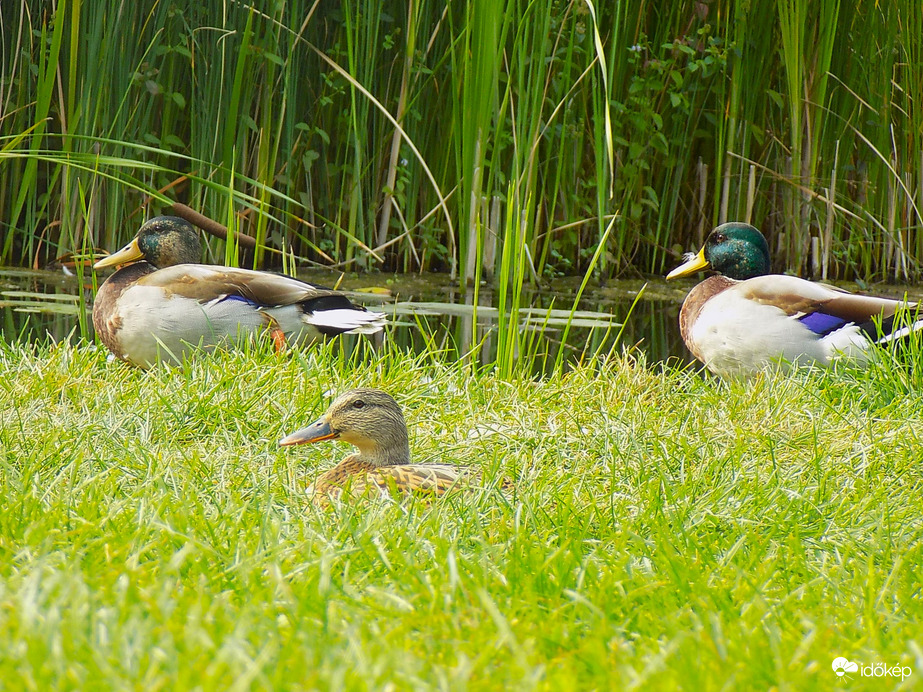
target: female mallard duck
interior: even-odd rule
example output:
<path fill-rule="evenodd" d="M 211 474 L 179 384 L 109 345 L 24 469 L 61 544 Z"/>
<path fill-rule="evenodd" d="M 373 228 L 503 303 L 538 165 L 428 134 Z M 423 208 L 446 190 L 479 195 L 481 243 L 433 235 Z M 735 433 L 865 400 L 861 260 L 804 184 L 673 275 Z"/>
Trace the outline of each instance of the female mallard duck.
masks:
<path fill-rule="evenodd" d="M 198 264 L 202 243 L 193 227 L 181 218 L 163 216 L 150 219 L 126 247 L 96 263 L 94 269 L 132 262 L 114 273 L 100 286 L 93 308 L 93 325 L 102 342 L 116 357 L 145 369 L 162 359 L 179 363 L 190 349 L 213 346 L 260 332 L 268 332 L 279 347 L 288 342 L 307 343 L 322 335 L 331 336 L 343 333 L 375 333 L 382 329 L 385 316 L 354 305 L 341 293 L 274 273 Z"/>
<path fill-rule="evenodd" d="M 829 286 L 786 275 L 771 274 L 768 244 L 758 229 L 745 223 L 726 223 L 714 229 L 709 235 L 702 250 L 667 275 L 668 280 L 709 269 L 719 272 L 696 285 L 686 297 L 680 312 L 681 335 L 689 350 L 711 371 L 723 377 L 743 377 L 776 363 L 786 367 L 813 364 L 827 366 L 839 355 L 865 361 L 870 344 L 886 344 L 923 326 L 923 319 L 900 329 L 901 320 L 894 321 L 901 308 L 916 308 L 915 304 L 885 298 L 857 295 Z"/>
<path fill-rule="evenodd" d="M 454 486 L 469 486 L 476 478 L 470 469 L 449 464 L 411 462 L 407 429 L 400 407 L 390 395 L 377 389 L 361 388 L 348 391 L 339 396 L 316 422 L 283 438 L 278 444 L 285 446 L 310 443 L 333 439 L 342 439 L 358 448 L 359 453 L 347 457 L 331 469 L 320 475 L 308 492 L 315 505 L 325 506 L 331 497 L 337 498 L 345 491 L 354 496 L 385 495 L 392 489 L 405 493 L 421 493 L 441 495 Z"/>

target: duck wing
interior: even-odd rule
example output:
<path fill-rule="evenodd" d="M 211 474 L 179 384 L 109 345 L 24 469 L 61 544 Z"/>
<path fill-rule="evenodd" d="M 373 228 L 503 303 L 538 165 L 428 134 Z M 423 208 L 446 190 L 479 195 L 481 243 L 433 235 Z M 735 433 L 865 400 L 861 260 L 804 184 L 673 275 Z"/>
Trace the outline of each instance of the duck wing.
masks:
<path fill-rule="evenodd" d="M 470 472 L 466 467 L 461 467 L 448 464 L 404 464 L 393 466 L 376 468 L 366 474 L 366 483 L 377 486 L 383 490 L 393 488 L 403 492 L 418 492 L 433 493 L 440 495 L 456 485 L 468 485 Z"/>
<path fill-rule="evenodd" d="M 385 315 L 354 304 L 341 292 L 275 273 L 197 264 L 184 264 L 165 268 L 143 277 L 136 283 L 140 286 L 157 287 L 168 297 L 180 297 L 196 301 L 208 310 L 237 301 L 262 314 L 286 334 L 300 333 L 305 323 L 321 334 L 332 336 L 346 332 L 372 334 L 382 330 L 385 323 Z M 247 312 L 247 308 L 241 307 L 231 313 L 238 315 Z"/>
<path fill-rule="evenodd" d="M 231 297 L 239 297 L 258 306 L 273 307 L 293 305 L 318 298 L 331 298 L 331 307 L 342 308 L 351 305 L 346 297 L 337 291 L 298 280 L 281 274 L 243 269 L 196 264 L 181 264 L 161 269 L 143 277 L 136 282 L 141 285 L 161 288 L 165 293 L 195 300 L 206 303 Z"/>
<path fill-rule="evenodd" d="M 809 281 L 796 277 L 781 275 L 768 275 L 749 279 L 739 283 L 732 289 L 748 300 L 761 304 L 777 307 L 790 317 L 796 319 L 813 332 L 821 336 L 831 333 L 849 324 L 855 324 L 871 335 L 875 334 L 875 321 L 891 320 L 901 308 L 913 308 L 914 303 L 879 297 L 853 294 L 835 287 Z"/>
<path fill-rule="evenodd" d="M 393 492 L 412 494 L 442 495 L 455 486 L 467 486 L 471 479 L 470 469 L 447 464 L 408 464 L 374 468 L 352 455 L 323 475 L 306 491 L 315 506 L 326 507 L 332 498 L 341 498 L 344 492 L 347 496 L 355 498 L 391 497 Z"/>

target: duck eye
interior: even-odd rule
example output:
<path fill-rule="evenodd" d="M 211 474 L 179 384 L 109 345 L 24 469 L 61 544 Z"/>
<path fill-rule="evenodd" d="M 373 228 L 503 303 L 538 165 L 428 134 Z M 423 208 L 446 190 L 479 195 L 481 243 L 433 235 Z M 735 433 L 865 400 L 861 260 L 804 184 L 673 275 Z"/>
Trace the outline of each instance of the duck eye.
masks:
<path fill-rule="evenodd" d="M 365 402 L 361 400 L 355 400 L 352 405 L 354 409 L 361 409 L 365 406 Z"/>
<path fill-rule="evenodd" d="M 714 241 L 717 243 L 722 243 L 727 241 L 728 239 L 726 235 L 722 233 L 717 233 L 714 237 Z"/>

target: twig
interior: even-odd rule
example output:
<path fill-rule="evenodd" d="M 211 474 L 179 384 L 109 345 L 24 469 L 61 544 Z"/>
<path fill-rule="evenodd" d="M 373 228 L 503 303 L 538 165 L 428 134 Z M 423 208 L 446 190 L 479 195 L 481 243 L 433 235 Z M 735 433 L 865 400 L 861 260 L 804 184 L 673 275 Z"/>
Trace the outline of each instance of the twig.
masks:
<path fill-rule="evenodd" d="M 175 202 L 172 206 L 172 212 L 177 216 L 186 220 L 210 234 L 222 240 L 227 240 L 230 234 L 232 238 L 235 236 L 234 232 L 230 232 L 226 227 L 196 211 L 184 204 Z M 250 249 L 256 248 L 256 239 L 249 235 L 237 232 L 236 237 L 237 243 L 241 246 Z"/>

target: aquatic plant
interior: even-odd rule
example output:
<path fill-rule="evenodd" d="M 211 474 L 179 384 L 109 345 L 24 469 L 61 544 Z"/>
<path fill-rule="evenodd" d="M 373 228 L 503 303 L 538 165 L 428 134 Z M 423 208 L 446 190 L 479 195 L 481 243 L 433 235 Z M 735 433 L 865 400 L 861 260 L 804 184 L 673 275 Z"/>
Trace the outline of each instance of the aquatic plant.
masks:
<path fill-rule="evenodd" d="M 677 249 L 698 245 L 705 231 L 728 218 L 753 221 L 771 237 L 779 269 L 827 277 L 918 279 L 923 251 L 923 160 L 923 25 L 918 4 L 789 0 L 680 2 L 661 7 L 638 1 L 598 4 L 590 0 L 513 0 L 458 3 L 346 1 L 336 5 L 295 0 L 261 9 L 222 0 L 156 2 L 151 8 L 120 3 L 22 0 L 4 11 L 0 66 L 0 264 L 37 265 L 71 250 L 119 246 L 149 216 L 178 200 L 257 238 L 258 248 L 243 261 L 278 266 L 280 250 L 291 249 L 300 263 L 452 272 L 463 283 L 498 274 L 508 208 L 530 210 L 524 225 L 532 281 L 547 273 L 584 273 L 616 212 L 621 212 L 594 264 L 598 276 L 613 276 L 628 270 L 659 273 L 674 262 Z M 234 263 L 236 251 L 216 245 L 215 256 Z"/>

